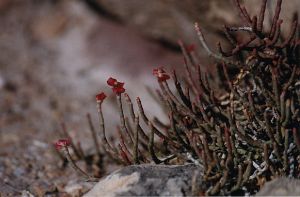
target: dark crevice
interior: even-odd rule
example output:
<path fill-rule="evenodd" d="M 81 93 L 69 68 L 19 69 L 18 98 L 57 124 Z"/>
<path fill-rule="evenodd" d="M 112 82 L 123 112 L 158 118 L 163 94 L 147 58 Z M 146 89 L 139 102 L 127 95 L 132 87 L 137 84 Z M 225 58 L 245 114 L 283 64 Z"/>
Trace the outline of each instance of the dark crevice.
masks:
<path fill-rule="evenodd" d="M 109 11 L 97 1 L 95 0 L 83 0 L 89 8 L 99 15 L 100 15 L 110 20 L 118 23 L 122 23 L 121 19 L 117 16 Z"/>
<path fill-rule="evenodd" d="M 181 53 L 181 51 L 180 46 L 176 43 L 174 43 L 164 38 L 158 38 L 156 39 L 150 39 L 155 42 L 156 42 L 163 47 L 169 50 L 177 53 Z"/>
<path fill-rule="evenodd" d="M 96 0 L 84 0 L 87 6 L 97 14 L 107 19 L 117 23 L 121 24 L 125 23 L 119 17 L 112 13 L 104 7 L 101 3 Z M 164 38 L 152 38 L 151 36 L 147 35 L 145 37 L 152 41 L 157 43 L 163 47 L 171 51 L 179 53 L 180 52 L 181 52 L 180 48 L 177 44 L 170 41 Z"/>

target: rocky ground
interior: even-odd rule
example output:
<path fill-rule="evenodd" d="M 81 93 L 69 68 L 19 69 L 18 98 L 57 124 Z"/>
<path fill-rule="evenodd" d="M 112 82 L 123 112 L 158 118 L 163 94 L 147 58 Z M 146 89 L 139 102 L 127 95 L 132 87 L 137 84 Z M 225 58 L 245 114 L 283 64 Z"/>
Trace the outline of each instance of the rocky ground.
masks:
<path fill-rule="evenodd" d="M 112 0 L 110 5 L 105 1 L 98 1 L 104 10 L 95 9 L 90 1 L 46 0 L 42 1 L 30 0 L 0 0 L 0 130 L 0 196 L 35 195 L 41 196 L 45 195 L 76 196 L 90 188 L 94 184 L 85 182 L 70 168 L 64 168 L 63 163 L 53 148 L 53 141 L 59 138 L 60 122 L 65 122 L 72 137 L 81 143 L 83 150 L 90 155 L 95 152 L 85 116 L 89 111 L 93 118 L 93 122 L 97 124 L 97 112 L 95 108 L 94 95 L 100 90 L 105 91 L 109 98 L 104 105 L 105 117 L 109 134 L 115 133 L 115 126 L 118 122 L 118 115 L 116 111 L 114 96 L 111 91 L 106 85 L 107 78 L 111 76 L 125 82 L 126 91 L 134 98 L 139 95 L 143 102 L 147 113 L 164 118 L 160 109 L 154 102 L 147 92 L 145 86 L 156 87 L 155 81 L 151 73 L 153 68 L 162 65 L 179 69 L 182 63 L 182 58 L 176 46 L 176 40 L 182 37 L 190 43 L 195 41 L 186 39 L 193 34 L 191 28 L 194 18 L 198 11 L 194 10 L 192 16 L 180 15 L 180 6 L 165 12 L 171 7 L 167 4 L 158 5 L 151 5 L 145 15 L 141 15 L 139 5 L 134 10 L 129 3 L 123 13 L 114 8 L 117 4 Z M 231 14 L 227 14 L 223 21 L 220 13 L 228 13 L 228 7 L 217 4 L 199 6 L 205 10 L 207 6 L 218 10 L 204 13 L 210 16 L 209 21 L 217 18 L 218 23 L 225 22 L 232 22 L 235 17 Z M 164 21 L 149 20 L 149 14 L 154 13 L 151 8 L 165 14 Z M 210 30 L 214 29 L 216 24 L 201 18 L 201 22 Z M 174 25 L 171 20 L 177 20 L 181 30 L 170 31 Z M 207 36 L 214 40 L 219 37 L 217 30 Z M 109 165 L 106 173 L 116 169 L 116 166 Z M 84 162 L 77 163 L 86 169 Z M 126 16 L 126 10 L 133 15 Z M 211 63 L 209 59 L 202 63 Z M 179 33 L 186 29 L 185 34 Z M 188 6 L 194 7 L 194 3 Z"/>

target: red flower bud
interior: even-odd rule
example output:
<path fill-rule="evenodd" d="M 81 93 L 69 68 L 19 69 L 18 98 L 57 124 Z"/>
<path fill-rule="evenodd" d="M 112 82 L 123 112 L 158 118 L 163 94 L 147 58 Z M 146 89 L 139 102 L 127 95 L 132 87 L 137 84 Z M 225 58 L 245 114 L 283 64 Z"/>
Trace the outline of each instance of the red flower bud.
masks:
<path fill-rule="evenodd" d="M 115 94 L 120 94 L 125 92 L 125 89 L 122 87 L 113 87 L 113 92 L 117 93 Z"/>
<path fill-rule="evenodd" d="M 66 147 L 70 145 L 70 140 L 68 139 L 61 139 L 54 143 L 56 149 L 59 150 L 63 147 Z"/>
<path fill-rule="evenodd" d="M 104 92 L 102 92 L 96 95 L 96 100 L 97 102 L 101 102 L 107 97 Z"/>
<path fill-rule="evenodd" d="M 107 84 L 110 86 L 114 86 L 117 82 L 117 80 L 111 77 L 107 80 Z"/>
<path fill-rule="evenodd" d="M 162 82 L 167 80 L 171 78 L 170 77 L 165 71 L 163 68 L 155 68 L 157 69 L 153 69 L 153 75 L 156 76 L 159 82 Z"/>
<path fill-rule="evenodd" d="M 112 88 L 112 89 L 114 93 L 119 94 L 124 93 L 125 91 L 124 84 L 123 82 L 119 82 L 115 79 L 111 77 L 107 80 L 107 84 L 113 87 Z"/>

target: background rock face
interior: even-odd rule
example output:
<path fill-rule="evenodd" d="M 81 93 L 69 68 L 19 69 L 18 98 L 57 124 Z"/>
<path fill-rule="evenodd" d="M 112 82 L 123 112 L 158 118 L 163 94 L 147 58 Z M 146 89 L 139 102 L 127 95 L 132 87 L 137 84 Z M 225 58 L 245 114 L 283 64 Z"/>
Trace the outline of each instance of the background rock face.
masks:
<path fill-rule="evenodd" d="M 130 166 L 124 168 L 115 172 L 103 179 L 95 185 L 93 189 L 86 194 L 85 197 L 116 196 L 182 196 L 191 195 L 191 188 L 193 176 L 197 171 L 200 178 L 203 174 L 203 170 L 201 167 L 190 164 L 189 165 L 179 166 L 146 165 Z"/>
<path fill-rule="evenodd" d="M 230 13 L 231 7 L 227 1 L 220 1 L 216 0 L 208 1 L 197 1 L 193 0 L 183 1 L 178 0 L 160 1 L 155 0 L 153 1 L 147 1 L 131 0 L 127 1 L 111 0 L 96 0 L 99 6 L 100 6 L 107 11 L 124 22 L 139 29 L 143 33 L 159 40 L 164 40 L 175 44 L 178 39 L 180 38 L 191 41 L 195 37 L 193 29 L 193 22 L 198 21 L 206 27 L 215 28 L 220 27 L 222 22 L 232 23 L 235 17 Z M 207 23 L 210 21 L 214 21 L 214 23 Z"/>
<path fill-rule="evenodd" d="M 175 45 L 177 40 L 180 39 L 191 42 L 195 42 L 195 35 L 193 27 L 194 22 L 199 22 L 203 28 L 209 32 L 209 37 L 216 38 L 217 34 L 222 28 L 222 24 L 240 24 L 240 17 L 234 6 L 234 0 L 211 0 L 207 1 L 195 0 L 161 0 L 163 1 L 156 0 L 150 1 L 144 0 L 130 0 L 126 1 L 114 0 L 87 0 L 87 2 L 96 2 L 96 4 L 112 16 L 138 29 L 145 34 L 158 40 L 164 40 Z M 283 1 L 281 18 L 285 21 L 291 20 L 293 12 L 300 10 L 300 2 L 296 0 Z M 259 8 L 262 1 L 260 0 L 248 0 L 242 1 L 249 12 L 251 17 L 255 14 L 259 14 Z M 266 24 L 268 22 L 268 18 L 275 13 L 274 12 L 277 0 L 269 0 L 267 10 Z M 289 23 L 284 25 L 285 29 L 289 27 Z"/>
<path fill-rule="evenodd" d="M 263 188 L 255 195 L 258 196 L 299 196 L 300 194 L 300 180 L 293 179 L 287 178 L 279 178 L 265 184 Z"/>

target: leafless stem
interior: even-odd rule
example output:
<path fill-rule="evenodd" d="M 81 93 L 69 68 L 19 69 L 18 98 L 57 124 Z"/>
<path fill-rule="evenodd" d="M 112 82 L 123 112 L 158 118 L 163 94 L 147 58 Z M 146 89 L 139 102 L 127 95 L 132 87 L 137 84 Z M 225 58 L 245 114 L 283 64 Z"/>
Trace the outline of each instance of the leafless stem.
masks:
<path fill-rule="evenodd" d="M 138 136 L 139 130 L 139 117 L 137 116 L 136 115 L 135 120 L 134 136 L 134 156 L 133 154 L 135 164 L 139 164 L 140 163 L 139 160 L 139 151 L 138 147 L 139 141 L 139 134 Z"/>
<path fill-rule="evenodd" d="M 67 130 L 66 126 L 64 122 L 61 123 L 62 130 L 65 136 L 69 139 L 70 139 L 70 142 L 71 146 L 74 151 L 75 155 L 79 158 L 83 158 L 83 157 L 78 150 L 73 140 L 69 134 Z"/>
<path fill-rule="evenodd" d="M 123 132 L 127 134 L 127 138 L 125 139 L 127 139 L 129 143 L 133 144 L 133 140 L 132 137 L 129 132 L 126 126 L 124 113 L 122 104 L 121 95 L 122 94 L 117 94 L 117 98 L 119 111 L 120 118 L 121 128 L 122 132 Z"/>
<path fill-rule="evenodd" d="M 64 147 L 63 147 L 62 151 L 65 156 L 75 171 L 76 171 L 80 174 L 87 178 L 88 179 L 94 179 L 94 177 L 92 177 L 85 172 L 80 168 L 79 168 L 75 162 L 72 158 L 69 151 L 67 146 L 66 146 Z"/>
<path fill-rule="evenodd" d="M 195 27 L 198 37 L 198 38 L 204 49 L 205 49 L 209 56 L 211 56 L 215 58 L 215 59 L 228 64 L 234 65 L 238 65 L 238 64 L 228 60 L 229 59 L 227 59 L 223 57 L 222 56 L 222 55 L 214 53 L 211 51 L 206 42 L 202 32 L 198 23 L 195 23 Z"/>
<path fill-rule="evenodd" d="M 156 163 L 154 164 L 159 164 L 163 162 L 159 159 L 158 158 L 155 153 L 154 146 L 154 129 L 152 124 L 149 120 L 148 125 L 150 128 L 151 133 L 150 134 L 150 139 L 148 147 L 152 160 Z"/>

